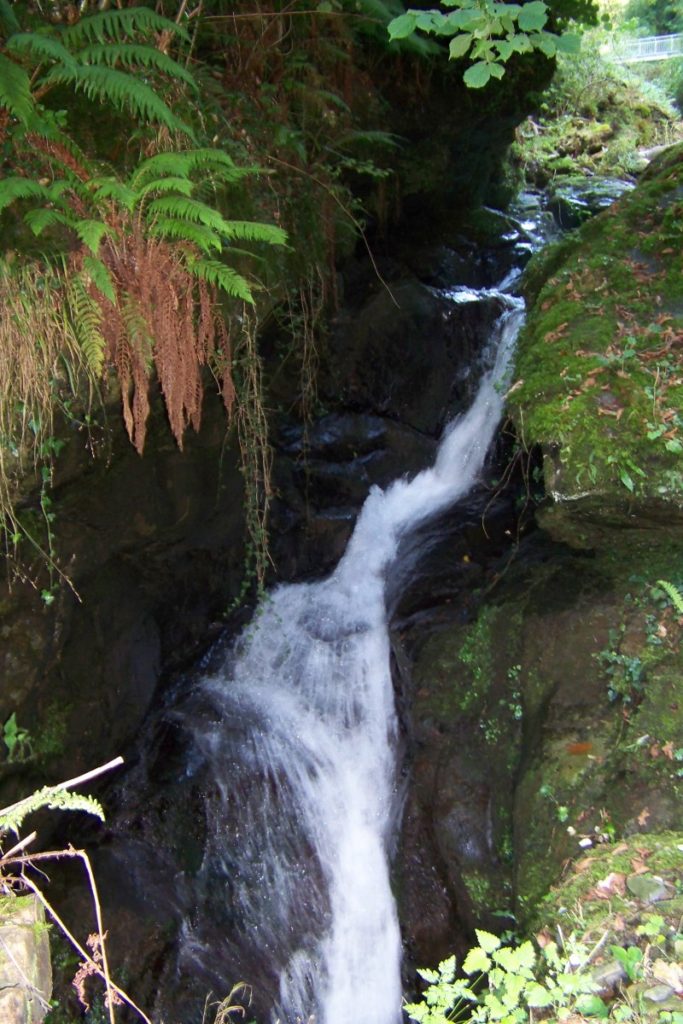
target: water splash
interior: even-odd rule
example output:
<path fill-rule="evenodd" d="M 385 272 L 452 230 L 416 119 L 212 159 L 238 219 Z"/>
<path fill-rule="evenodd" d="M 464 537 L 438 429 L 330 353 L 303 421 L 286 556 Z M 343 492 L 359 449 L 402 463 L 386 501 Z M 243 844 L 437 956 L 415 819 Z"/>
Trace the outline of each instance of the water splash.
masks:
<path fill-rule="evenodd" d="M 318 583 L 281 586 L 273 592 L 225 665 L 201 684 L 215 714 L 196 730 L 197 743 L 211 763 L 221 791 L 203 871 L 214 879 L 216 898 L 230 901 L 234 926 L 231 940 L 267 962 L 274 975 L 272 1019 L 289 1023 L 315 1016 L 316 1024 L 356 1024 L 360 997 L 367 1024 L 398 1024 L 401 1018 L 400 933 L 389 880 L 388 849 L 398 816 L 396 748 L 397 722 L 394 706 L 384 593 L 385 571 L 395 557 L 400 537 L 468 492 L 477 480 L 502 411 L 504 382 L 512 348 L 523 315 L 520 301 L 501 296 L 506 308 L 495 327 L 489 348 L 490 367 L 468 412 L 446 429 L 434 466 L 384 489 L 373 488 L 362 510 L 346 552 L 332 576 Z M 187 927 L 186 948 L 205 962 L 212 952 L 193 944 L 192 927 Z"/>

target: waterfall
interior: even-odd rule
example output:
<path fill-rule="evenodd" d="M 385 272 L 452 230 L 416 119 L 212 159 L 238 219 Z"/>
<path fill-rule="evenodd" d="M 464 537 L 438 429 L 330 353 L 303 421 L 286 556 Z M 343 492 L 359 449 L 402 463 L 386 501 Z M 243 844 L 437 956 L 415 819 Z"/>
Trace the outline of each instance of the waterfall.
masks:
<path fill-rule="evenodd" d="M 374 486 L 361 512 L 345 555 L 331 576 L 321 582 L 279 586 L 261 606 L 253 622 L 219 670 L 205 677 L 200 684 L 213 714 L 195 727 L 196 742 L 211 765 L 220 793 L 212 808 L 212 833 L 203 868 L 217 900 L 230 901 L 231 942 L 242 945 L 268 965 L 272 975 L 272 1020 L 290 1024 L 314 1017 L 317 1024 L 398 1024 L 401 1018 L 400 935 L 389 878 L 388 850 L 398 817 L 396 742 L 398 725 L 394 707 L 384 590 L 386 569 L 396 555 L 399 540 L 415 526 L 465 495 L 477 480 L 502 411 L 506 369 L 523 314 L 521 301 L 500 295 L 505 306 L 486 351 L 488 366 L 470 410 L 447 427 L 434 465 L 409 480 L 400 479 L 383 491 Z M 212 951 L 201 946 L 188 923 L 185 936 L 187 955 L 210 963 Z"/>

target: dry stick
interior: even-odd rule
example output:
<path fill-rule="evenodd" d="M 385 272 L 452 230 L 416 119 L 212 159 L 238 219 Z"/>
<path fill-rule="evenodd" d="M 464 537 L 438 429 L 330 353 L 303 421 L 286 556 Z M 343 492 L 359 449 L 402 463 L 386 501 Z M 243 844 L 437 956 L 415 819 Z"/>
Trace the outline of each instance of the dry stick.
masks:
<path fill-rule="evenodd" d="M 267 159 L 311 179 L 324 189 L 337 204 L 345 215 L 350 219 L 358 231 L 364 243 L 376 276 L 389 295 L 396 307 L 400 309 L 400 306 L 387 283 L 382 276 L 379 270 L 365 233 L 360 223 L 335 194 L 328 185 L 316 176 L 279 158 L 269 155 Z"/>
<path fill-rule="evenodd" d="M 99 966 L 73 935 L 64 922 L 37 886 L 27 876 L 22 873 L 22 881 L 32 890 L 47 912 L 79 954 L 91 968 L 97 974 L 108 983 L 108 988 L 115 993 L 138 1014 L 145 1024 L 152 1024 L 152 1022 L 127 994 L 105 975 L 103 967 Z M 71 850 L 64 850 L 59 852 L 58 856 L 72 856 L 87 857 L 85 851 Z M 112 1019 L 110 1008 L 110 1019 Z"/>

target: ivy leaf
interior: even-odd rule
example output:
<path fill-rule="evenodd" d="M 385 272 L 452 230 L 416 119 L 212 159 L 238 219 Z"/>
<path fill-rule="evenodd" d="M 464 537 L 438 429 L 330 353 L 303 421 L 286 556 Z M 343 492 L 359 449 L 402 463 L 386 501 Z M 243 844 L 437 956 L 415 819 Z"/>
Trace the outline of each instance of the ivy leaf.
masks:
<path fill-rule="evenodd" d="M 482 88 L 487 84 L 491 77 L 490 65 L 484 61 L 480 61 L 468 68 L 464 74 L 463 79 L 466 85 L 471 88 Z"/>
<path fill-rule="evenodd" d="M 388 29 L 390 40 L 407 38 L 415 31 L 416 15 L 414 12 L 409 11 L 389 21 Z"/>
<path fill-rule="evenodd" d="M 449 45 L 449 55 L 450 59 L 456 59 L 465 55 L 469 48 L 473 37 L 471 33 L 461 33 L 452 38 Z"/>
<path fill-rule="evenodd" d="M 532 32 L 542 30 L 547 21 L 548 16 L 547 5 L 541 0 L 531 0 L 523 5 L 518 17 L 518 24 L 520 29 L 524 32 Z"/>
<path fill-rule="evenodd" d="M 555 56 L 556 52 L 556 40 L 550 33 L 542 33 L 539 35 L 534 37 L 533 42 L 534 47 L 541 51 L 546 57 L 551 58 Z"/>

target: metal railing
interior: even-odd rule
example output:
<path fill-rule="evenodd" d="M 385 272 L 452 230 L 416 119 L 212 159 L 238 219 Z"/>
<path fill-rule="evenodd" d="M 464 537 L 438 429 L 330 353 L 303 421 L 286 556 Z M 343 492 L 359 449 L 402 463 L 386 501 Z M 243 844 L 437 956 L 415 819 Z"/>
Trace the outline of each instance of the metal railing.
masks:
<path fill-rule="evenodd" d="M 683 33 L 635 38 L 621 41 L 609 52 L 613 59 L 621 63 L 630 63 L 665 60 L 677 57 L 683 57 Z"/>

